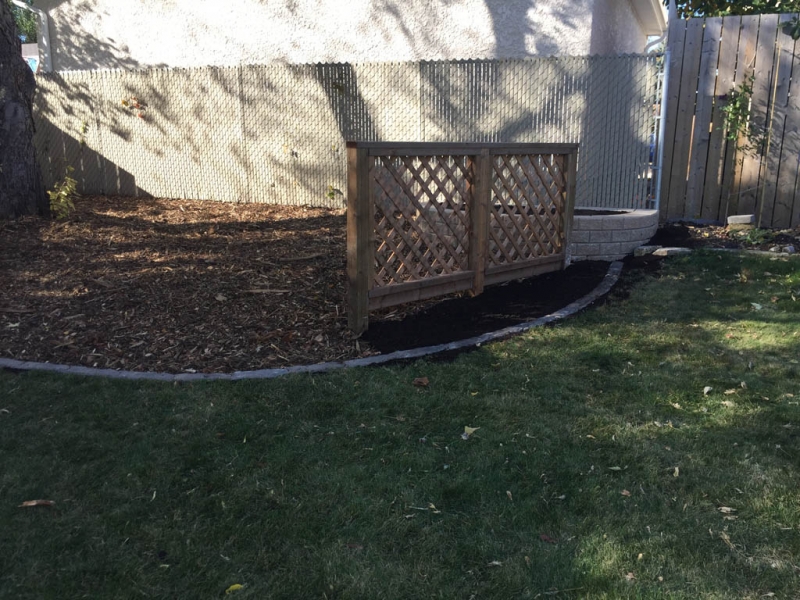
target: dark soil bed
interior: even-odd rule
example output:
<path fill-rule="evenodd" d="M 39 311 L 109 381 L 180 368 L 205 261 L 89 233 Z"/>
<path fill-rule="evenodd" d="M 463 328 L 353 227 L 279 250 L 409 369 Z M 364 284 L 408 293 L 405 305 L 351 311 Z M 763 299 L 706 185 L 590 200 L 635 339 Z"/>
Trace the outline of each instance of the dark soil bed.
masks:
<path fill-rule="evenodd" d="M 205 372 L 257 369 L 344 359 L 460 339 L 539 317 L 565 306 L 595 288 L 606 272 L 608 263 L 578 263 L 566 271 L 490 288 L 479 298 L 460 297 L 396 307 L 371 314 L 371 330 L 357 341 L 347 329 L 345 294 L 345 218 L 342 211 L 266 205 L 96 197 L 80 199 L 75 213 L 63 223 L 32 218 L 0 223 L 0 357 L 142 371 Z"/>
<path fill-rule="evenodd" d="M 464 297 L 439 301 L 411 316 L 385 317 L 379 321 L 371 322 L 370 329 L 361 336 L 375 349 L 382 353 L 444 343 L 474 336 L 524 322 L 556 311 L 593 290 L 607 273 L 609 262 L 587 261 L 573 264 L 565 271 L 554 272 L 520 281 L 515 281 L 486 288 L 483 294 L 475 297 Z"/>
<path fill-rule="evenodd" d="M 679 222 L 668 224 L 660 228 L 649 243 L 655 245 L 694 248 L 710 247 L 715 248 L 769 250 L 773 248 L 794 245 L 799 252 L 798 242 L 800 242 L 800 227 L 793 230 L 768 230 L 764 229 L 736 232 L 729 232 L 725 227 L 710 225 L 697 225 Z"/>

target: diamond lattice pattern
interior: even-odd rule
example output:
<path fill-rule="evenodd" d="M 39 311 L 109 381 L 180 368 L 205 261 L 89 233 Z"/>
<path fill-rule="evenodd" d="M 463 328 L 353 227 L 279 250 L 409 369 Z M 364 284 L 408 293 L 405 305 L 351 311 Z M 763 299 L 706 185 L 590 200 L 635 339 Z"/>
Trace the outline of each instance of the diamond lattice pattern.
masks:
<path fill-rule="evenodd" d="M 563 155 L 499 155 L 494 158 L 492 178 L 492 200 L 490 204 L 488 266 L 512 263 L 557 254 L 563 251 L 562 233 L 563 229 L 564 195 L 562 191 L 566 189 Z"/>
<path fill-rule="evenodd" d="M 375 210 L 375 286 L 384 286 L 455 273 L 468 269 L 468 255 L 469 207 L 472 201 L 473 164 L 468 156 L 381 156 L 372 161 L 370 174 Z"/>

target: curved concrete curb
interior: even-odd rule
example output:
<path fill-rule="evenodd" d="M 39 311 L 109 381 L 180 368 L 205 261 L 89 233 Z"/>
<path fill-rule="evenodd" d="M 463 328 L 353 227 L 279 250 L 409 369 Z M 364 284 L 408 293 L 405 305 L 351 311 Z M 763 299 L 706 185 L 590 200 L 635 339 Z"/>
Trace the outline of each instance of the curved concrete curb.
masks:
<path fill-rule="evenodd" d="M 42 371 L 70 375 L 112 378 L 116 379 L 176 382 L 211 381 L 233 381 L 251 379 L 271 379 L 294 373 L 321 373 L 337 369 L 375 365 L 401 360 L 413 359 L 444 352 L 464 349 L 490 342 L 498 341 L 553 322 L 561 320 L 578 312 L 609 292 L 618 279 L 623 267 L 622 262 L 616 261 L 610 264 L 608 271 L 601 283 L 592 291 L 578 300 L 555 312 L 535 320 L 463 340 L 437 345 L 344 361 L 329 362 L 281 368 L 244 371 L 238 371 L 231 373 L 184 373 L 180 374 L 124 371 L 36 362 L 21 361 L 13 359 L 0 358 L 0 368 L 24 371 Z"/>

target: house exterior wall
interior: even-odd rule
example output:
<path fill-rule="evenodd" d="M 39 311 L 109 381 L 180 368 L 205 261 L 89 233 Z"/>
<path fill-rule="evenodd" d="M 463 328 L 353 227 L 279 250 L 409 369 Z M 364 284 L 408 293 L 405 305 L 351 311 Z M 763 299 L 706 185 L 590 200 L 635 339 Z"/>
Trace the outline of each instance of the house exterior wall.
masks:
<path fill-rule="evenodd" d="M 643 51 L 646 37 L 627 0 L 225 0 L 126 0 L 37 0 L 37 6 L 50 15 L 53 64 L 55 71 L 112 68 L 227 66 L 236 64 L 411 61 L 474 58 L 518 58 L 541 55 L 561 55 L 614 54 Z"/>
<path fill-rule="evenodd" d="M 595 5 L 590 53 L 603 55 L 633 53 L 643 53 L 647 40 L 644 27 L 629 2 L 617 0 L 595 0 Z"/>

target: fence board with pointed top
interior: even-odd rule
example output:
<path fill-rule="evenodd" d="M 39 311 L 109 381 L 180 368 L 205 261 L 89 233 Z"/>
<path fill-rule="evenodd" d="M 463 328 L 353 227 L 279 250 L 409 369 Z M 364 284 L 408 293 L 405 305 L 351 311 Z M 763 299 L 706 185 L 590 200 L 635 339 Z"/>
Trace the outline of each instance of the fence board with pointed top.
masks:
<path fill-rule="evenodd" d="M 479 295 L 483 286 L 564 268 L 567 263 L 568 232 L 574 210 L 577 145 L 487 144 L 366 143 L 348 142 L 348 232 L 349 326 L 359 334 L 367 328 L 369 310 L 466 290 Z"/>

